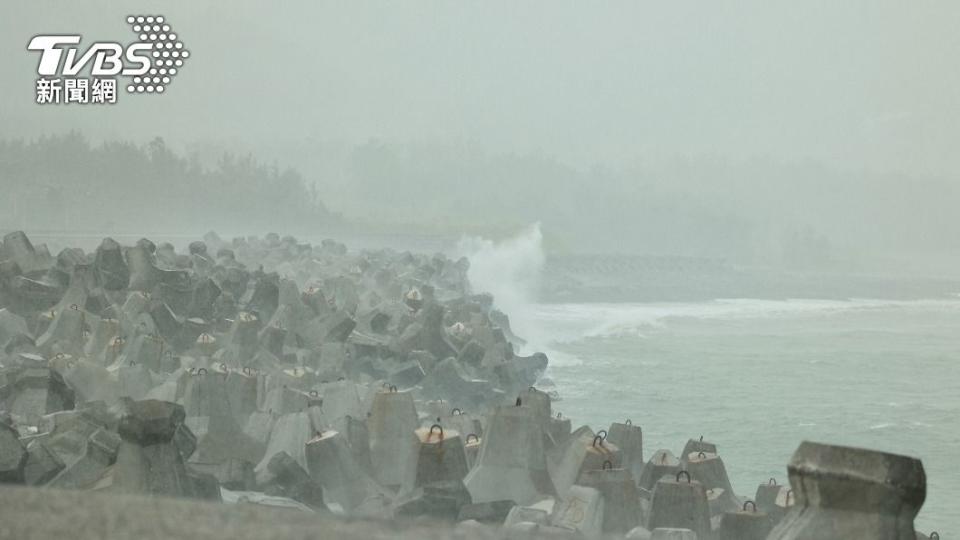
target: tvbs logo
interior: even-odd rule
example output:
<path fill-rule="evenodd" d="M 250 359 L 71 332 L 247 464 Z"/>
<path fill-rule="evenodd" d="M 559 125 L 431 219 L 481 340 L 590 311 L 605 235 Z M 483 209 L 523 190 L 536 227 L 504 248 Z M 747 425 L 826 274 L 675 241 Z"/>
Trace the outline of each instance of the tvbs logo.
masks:
<path fill-rule="evenodd" d="M 124 45 L 117 42 L 95 42 L 85 47 L 80 46 L 82 35 L 36 35 L 30 41 L 26 49 L 41 53 L 37 71 L 40 76 L 36 84 L 37 104 L 49 104 L 93 103 L 98 104 L 117 103 L 117 76 L 127 77 L 126 87 L 127 93 L 150 94 L 163 94 L 190 54 L 163 16 L 130 16 L 126 19 L 139 40 Z M 82 73 L 89 73 L 89 78 L 77 76 Z"/>

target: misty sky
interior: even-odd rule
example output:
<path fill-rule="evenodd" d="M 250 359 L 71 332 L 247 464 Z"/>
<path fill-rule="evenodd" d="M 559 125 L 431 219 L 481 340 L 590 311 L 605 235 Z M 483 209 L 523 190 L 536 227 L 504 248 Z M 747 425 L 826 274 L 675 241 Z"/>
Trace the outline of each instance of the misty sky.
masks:
<path fill-rule="evenodd" d="M 601 163 L 617 167 L 688 155 L 712 155 L 735 159 L 762 156 L 780 160 L 816 160 L 832 167 L 950 177 L 960 171 L 960 155 L 953 148 L 960 132 L 959 3 L 946 1 L 670 2 L 561 2 L 553 0 L 530 2 L 164 2 L 162 11 L 194 55 L 164 96 L 120 96 L 122 102 L 109 112 L 95 107 L 44 107 L 33 104 L 37 56 L 24 48 L 36 33 L 82 33 L 85 40 L 126 40 L 132 36 L 124 22 L 127 12 L 156 10 L 154 2 L 5 2 L 0 9 L 0 94 L 0 135 L 31 135 L 77 128 L 94 137 L 147 139 L 160 134 L 175 146 L 209 142 L 265 149 L 301 140 L 362 142 L 375 138 L 391 141 L 467 140 L 495 152 L 540 152 L 581 168 Z"/>

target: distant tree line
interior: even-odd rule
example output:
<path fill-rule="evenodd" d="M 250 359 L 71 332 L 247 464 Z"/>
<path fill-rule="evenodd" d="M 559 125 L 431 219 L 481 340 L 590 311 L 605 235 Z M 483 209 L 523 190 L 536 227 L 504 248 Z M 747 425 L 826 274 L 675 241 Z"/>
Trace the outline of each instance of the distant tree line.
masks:
<path fill-rule="evenodd" d="M 339 219 L 327 209 L 313 184 L 308 184 L 297 171 L 264 164 L 253 157 L 224 154 L 214 166 L 202 166 L 196 157 L 184 157 L 172 151 L 160 137 L 144 145 L 120 141 L 91 144 L 81 133 L 71 132 L 63 135 L 48 136 L 33 140 L 0 140 L 0 228 L 54 231 L 119 232 L 201 232 L 211 229 L 243 232 L 273 230 L 299 232 Z"/>

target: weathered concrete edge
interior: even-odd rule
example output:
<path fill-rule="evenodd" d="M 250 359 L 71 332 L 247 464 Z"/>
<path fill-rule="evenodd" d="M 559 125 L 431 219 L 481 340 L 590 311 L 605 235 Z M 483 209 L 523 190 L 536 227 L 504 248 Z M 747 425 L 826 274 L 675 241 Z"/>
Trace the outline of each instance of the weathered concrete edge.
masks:
<path fill-rule="evenodd" d="M 455 531 L 452 525 L 420 522 L 347 520 L 328 514 L 310 514 L 299 511 L 253 505 L 230 505 L 180 499 L 10 486 L 1 486 L 0 491 L 0 539 L 47 540 L 55 538 L 69 538 L 73 540 L 111 539 L 152 540 L 169 539 L 173 540 L 216 539 L 247 540 L 297 539 L 398 540 L 408 539 L 431 540 L 476 538 L 481 540 L 506 538 L 506 531 L 498 527 L 471 527 L 469 531 Z M 537 535 L 528 538 L 548 537 Z"/>

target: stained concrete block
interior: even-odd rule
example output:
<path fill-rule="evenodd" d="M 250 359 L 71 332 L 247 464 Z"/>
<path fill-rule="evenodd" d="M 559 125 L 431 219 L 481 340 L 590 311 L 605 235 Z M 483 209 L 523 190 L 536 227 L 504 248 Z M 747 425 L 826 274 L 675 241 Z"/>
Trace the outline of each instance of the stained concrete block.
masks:
<path fill-rule="evenodd" d="M 18 435 L 17 431 L 8 425 L 0 422 L 0 483 L 5 483 L 22 484 L 25 480 L 25 468 L 28 462 L 28 451 L 20 441 Z"/>
<path fill-rule="evenodd" d="M 914 520 L 926 497 L 926 478 L 922 464 L 917 458 L 855 448 L 827 445 L 805 441 L 798 447 L 788 466 L 790 481 L 797 504 L 768 536 L 769 540 L 830 539 L 861 539 L 874 538 L 911 540 L 915 538 Z"/>

